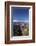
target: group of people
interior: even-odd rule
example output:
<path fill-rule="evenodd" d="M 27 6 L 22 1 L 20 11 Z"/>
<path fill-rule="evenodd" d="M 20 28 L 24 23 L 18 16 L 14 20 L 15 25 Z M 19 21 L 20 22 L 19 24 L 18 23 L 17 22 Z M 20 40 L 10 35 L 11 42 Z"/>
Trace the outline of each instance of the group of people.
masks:
<path fill-rule="evenodd" d="M 16 36 L 20 36 L 25 35 L 26 37 L 29 33 L 29 29 L 27 25 L 26 27 L 26 23 L 24 26 L 17 25 L 13 25 L 13 35 Z"/>

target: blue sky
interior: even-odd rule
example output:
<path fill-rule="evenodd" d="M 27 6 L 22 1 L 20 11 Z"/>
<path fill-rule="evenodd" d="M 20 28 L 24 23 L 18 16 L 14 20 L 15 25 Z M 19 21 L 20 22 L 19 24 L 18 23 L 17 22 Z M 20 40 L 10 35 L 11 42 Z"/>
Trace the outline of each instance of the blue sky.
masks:
<path fill-rule="evenodd" d="M 11 9 L 11 13 L 13 11 L 14 12 L 10 14 L 13 16 L 13 21 L 16 21 L 14 22 L 19 21 L 23 21 L 21 22 L 25 21 L 29 21 L 29 8 L 21 7 L 22 8 L 18 7 L 14 7 Z M 13 9 L 14 10 L 12 10 L 12 9 Z"/>

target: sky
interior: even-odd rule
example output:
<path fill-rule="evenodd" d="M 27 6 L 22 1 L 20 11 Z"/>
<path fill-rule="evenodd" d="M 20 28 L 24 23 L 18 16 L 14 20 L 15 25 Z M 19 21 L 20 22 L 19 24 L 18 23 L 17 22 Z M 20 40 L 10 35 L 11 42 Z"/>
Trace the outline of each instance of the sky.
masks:
<path fill-rule="evenodd" d="M 24 22 L 28 22 L 29 20 L 29 8 L 23 7 L 13 7 L 11 10 L 11 14 L 13 18 L 13 22 L 21 22 L 19 21 Z M 12 13 L 12 11 L 13 11 L 13 12 Z"/>

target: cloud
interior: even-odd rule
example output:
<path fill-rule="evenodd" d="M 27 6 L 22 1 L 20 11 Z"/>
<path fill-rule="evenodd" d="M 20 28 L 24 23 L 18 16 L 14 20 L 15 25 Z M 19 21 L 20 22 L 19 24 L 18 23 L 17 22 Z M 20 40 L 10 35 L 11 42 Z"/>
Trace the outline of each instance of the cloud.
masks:
<path fill-rule="evenodd" d="M 27 20 L 13 20 L 13 22 L 30 22 Z"/>

